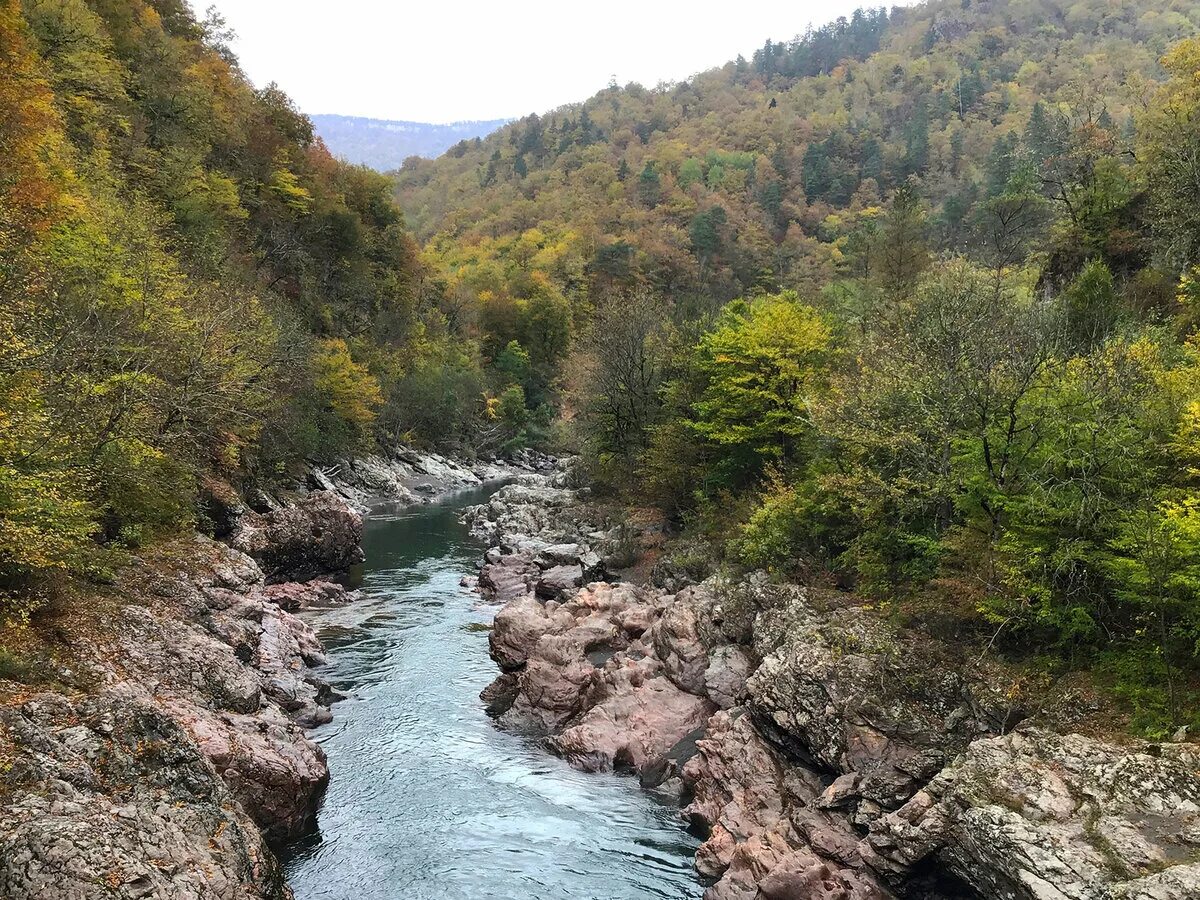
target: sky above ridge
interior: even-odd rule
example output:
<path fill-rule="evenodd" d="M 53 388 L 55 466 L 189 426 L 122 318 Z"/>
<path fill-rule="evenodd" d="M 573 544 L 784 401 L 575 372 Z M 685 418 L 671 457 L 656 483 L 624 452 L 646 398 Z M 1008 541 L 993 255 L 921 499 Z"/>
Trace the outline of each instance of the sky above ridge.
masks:
<path fill-rule="evenodd" d="M 529 0 L 525 3 L 358 0 L 192 0 L 200 15 L 210 1 L 238 35 L 232 45 L 249 77 L 259 86 L 274 80 L 309 114 L 330 113 L 430 122 L 517 117 L 585 99 L 616 79 L 621 85 L 634 80 L 651 88 L 661 81 L 676 81 L 744 54 L 747 58 L 769 38 L 780 41 L 854 11 L 864 0 L 745 0 L 732 4 L 660 2 L 653 0 L 608 0 L 595 4 Z"/>

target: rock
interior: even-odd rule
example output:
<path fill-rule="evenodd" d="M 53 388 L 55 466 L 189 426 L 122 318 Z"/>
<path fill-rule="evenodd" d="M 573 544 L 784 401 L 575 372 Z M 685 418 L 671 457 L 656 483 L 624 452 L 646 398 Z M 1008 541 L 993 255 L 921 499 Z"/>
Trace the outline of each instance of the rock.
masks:
<path fill-rule="evenodd" d="M 184 730 L 156 706 L 105 693 L 95 698 L 72 702 L 59 695 L 40 696 L 17 709 L 0 710 L 0 734 L 14 754 L 7 767 L 0 834 L 0 896 L 14 900 L 49 898 L 96 900 L 118 897 L 164 900 L 284 900 L 291 897 L 278 863 L 241 807 Z"/>
<path fill-rule="evenodd" d="M 535 591 L 539 597 L 547 599 L 564 599 L 568 597 L 583 584 L 582 569 L 578 564 L 567 566 L 556 566 L 550 569 L 546 570 L 535 586 Z"/>
<path fill-rule="evenodd" d="M 704 673 L 704 689 L 711 700 L 723 709 L 729 709 L 742 703 L 746 696 L 746 681 L 753 669 L 753 663 L 748 652 L 742 648 L 732 645 L 720 645 L 709 653 L 707 666 Z"/>
<path fill-rule="evenodd" d="M 357 599 L 358 595 L 338 583 L 321 580 L 314 580 L 305 583 L 287 582 L 269 585 L 264 588 L 263 594 L 266 599 L 283 609 L 292 612 L 312 608 L 323 608 L 342 605 Z"/>
<path fill-rule="evenodd" d="M 690 603 L 678 600 L 666 608 L 653 629 L 652 636 L 655 654 L 662 663 L 667 676 L 683 690 L 699 696 L 705 696 L 705 677 L 709 664 L 708 655 L 698 633 L 694 606 Z"/>
<path fill-rule="evenodd" d="M 329 775 L 324 752 L 310 741 L 298 739 L 294 723 L 280 712 L 269 710 L 254 716 L 225 713 L 213 716 L 205 708 L 169 702 L 165 707 L 184 727 L 229 789 L 271 841 L 280 841 L 298 837 L 313 829 L 319 799 L 328 783 Z"/>
<path fill-rule="evenodd" d="M 505 604 L 531 591 L 540 570 L 527 554 L 512 554 L 500 556 L 498 552 L 496 561 L 486 563 L 480 571 L 479 582 L 483 595 L 497 603 Z"/>
<path fill-rule="evenodd" d="M 503 673 L 481 691 L 480 699 L 484 701 L 487 713 L 493 717 L 497 717 L 508 711 L 515 701 L 518 693 L 517 675 L 510 673 Z"/>
<path fill-rule="evenodd" d="M 789 780 L 789 769 L 782 757 L 755 730 L 749 717 L 741 710 L 735 712 L 718 712 L 708 720 L 705 737 L 697 742 L 699 752 L 684 766 L 684 780 L 692 792 L 692 801 L 683 814 L 709 835 L 697 853 L 697 869 L 705 875 L 719 876 L 729 867 L 737 845 L 785 823 L 792 795 L 812 797 L 816 788 L 799 780 Z"/>
<path fill-rule="evenodd" d="M 710 719 L 705 737 L 698 742 L 699 753 L 684 767 L 684 779 L 694 797 L 684 813 L 709 835 L 697 853 L 697 870 L 719 881 L 704 895 L 709 900 L 734 900 L 771 897 L 786 898 L 826 897 L 883 900 L 893 895 L 870 872 L 860 871 L 863 862 L 856 852 L 858 836 L 846 820 L 835 818 L 810 808 L 822 785 L 815 774 L 792 766 L 759 734 L 745 710 L 720 711 Z"/>
<path fill-rule="evenodd" d="M 985 896 L 1014 900 L 1107 900 L 1111 898 L 1179 899 L 1200 897 L 1200 777 L 1200 748 L 1184 744 L 1146 745 L 1122 748 L 1078 735 L 1060 735 L 1034 728 L 978 741 L 901 808 L 876 820 L 861 850 L 870 865 L 898 875 L 932 857 Z"/>
<path fill-rule="evenodd" d="M 577 767 L 590 771 L 626 769 L 638 772 L 660 764 L 671 749 L 688 735 L 704 725 L 715 708 L 705 699 L 682 691 L 665 676 L 641 681 L 635 676 L 627 679 L 605 672 L 610 679 L 606 698 L 586 712 L 578 722 L 550 740 L 551 746 Z"/>
<path fill-rule="evenodd" d="M 540 568 L 549 569 L 559 566 L 569 566 L 576 563 L 581 553 L 581 546 L 577 543 L 565 543 L 547 546 L 538 553 L 535 561 Z"/>
<path fill-rule="evenodd" d="M 510 709 L 505 713 L 502 721 L 509 726 L 543 735 L 553 733 L 583 710 L 586 695 L 597 678 L 597 669 L 586 655 L 591 644 L 588 634 L 581 630 L 573 630 L 565 634 L 545 634 L 537 641 L 525 667 L 517 676 L 517 695 Z M 603 642 L 604 636 L 596 635 L 596 640 Z"/>
<path fill-rule="evenodd" d="M 886 624 L 856 606 L 817 611 L 801 593 L 779 606 L 762 610 L 755 619 L 755 646 L 764 659 L 746 685 L 754 718 L 799 759 L 809 758 L 837 773 L 858 773 L 858 794 L 887 808 L 897 808 L 974 739 L 1000 726 L 996 716 L 985 711 L 989 697 L 974 690 L 962 667 L 938 655 L 937 645 L 894 633 Z"/>
<path fill-rule="evenodd" d="M 821 809 L 836 809 L 848 806 L 852 800 L 859 796 L 857 789 L 862 777 L 856 772 L 839 775 L 821 794 L 814 803 Z"/>
<path fill-rule="evenodd" d="M 197 536 L 158 547 L 121 570 L 114 591 L 132 601 L 110 613 L 111 636 L 93 637 L 85 649 L 92 654 L 93 678 L 113 704 L 152 708 L 182 728 L 193 748 L 223 778 L 225 791 L 272 837 L 296 836 L 309 828 L 329 775 L 323 754 L 301 729 L 328 720 L 332 691 L 310 670 L 325 660 L 312 628 L 268 599 L 261 571 L 251 558 L 215 541 Z"/>
<path fill-rule="evenodd" d="M 250 513 L 243 517 L 230 541 L 231 546 L 253 558 L 262 568 L 268 582 L 307 581 L 331 575 L 346 575 L 364 559 L 361 547 L 363 518 L 348 506 L 342 498 L 333 492 L 323 491 L 311 494 L 291 506 L 265 514 Z"/>
<path fill-rule="evenodd" d="M 492 657 L 503 670 L 510 671 L 524 667 L 535 644 L 553 625 L 543 604 L 530 595 L 523 595 L 508 603 L 495 617 L 492 630 L 489 636 L 489 650 Z"/>
<path fill-rule="evenodd" d="M 549 735 L 546 744 L 580 769 L 634 769 L 644 784 L 687 799 L 686 817 L 705 839 L 696 856 L 697 869 L 712 880 L 706 900 L 888 900 L 897 894 L 928 900 L 1181 900 L 1200 895 L 1200 749 L 1184 742 L 1126 748 L 1030 728 L 998 737 L 1027 716 L 1020 703 L 997 693 L 1004 680 L 925 635 L 900 631 L 845 599 L 752 575 L 729 585 L 712 578 L 696 584 L 682 565 L 661 573 L 674 594 L 590 579 L 590 553 L 610 552 L 610 534 L 588 524 L 572 491 L 532 480 L 505 489 L 468 518 L 495 546 L 481 572 L 481 587 L 508 600 L 496 616 L 491 652 L 505 672 L 482 696 L 501 724 Z"/>
<path fill-rule="evenodd" d="M 757 882 L 760 900 L 854 900 L 885 900 L 893 895 L 867 875 L 850 869 L 831 866 L 829 862 L 804 849 L 785 856 Z"/>
<path fill-rule="evenodd" d="M 391 503 L 409 504 L 430 502 L 441 496 L 486 482 L 512 477 L 526 467 L 521 464 L 493 460 L 470 462 L 450 458 L 399 445 L 385 453 L 341 460 L 328 471 L 314 470 L 309 474 L 317 489 L 337 491 L 355 510 L 362 512 L 376 505 Z M 551 470 L 558 465 L 556 460 L 548 464 Z"/>

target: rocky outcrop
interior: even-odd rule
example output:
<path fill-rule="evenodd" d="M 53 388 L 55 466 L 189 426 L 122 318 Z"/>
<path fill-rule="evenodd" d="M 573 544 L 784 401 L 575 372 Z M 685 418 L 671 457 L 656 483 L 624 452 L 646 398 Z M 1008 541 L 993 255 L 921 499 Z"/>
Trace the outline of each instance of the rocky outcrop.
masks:
<path fill-rule="evenodd" d="M 400 445 L 384 453 L 342 460 L 329 467 L 312 469 L 309 476 L 312 487 L 337 493 L 353 508 L 361 512 L 381 502 L 410 504 L 430 502 L 446 494 L 529 472 L 550 472 L 558 468 L 558 460 L 531 450 L 515 451 L 502 460 L 493 459 L 468 462 Z"/>
<path fill-rule="evenodd" d="M 75 664 L 94 687 L 85 698 L 46 694 L 0 713 L 0 761 L 8 770 L 0 797 L 0 896 L 20 900 L 37 897 L 281 898 L 290 896 L 265 841 L 294 837 L 310 829 L 329 775 L 324 754 L 302 729 L 330 720 L 331 691 L 310 669 L 325 660 L 312 628 L 273 602 L 272 595 L 302 595 L 301 589 L 269 588 L 256 561 L 221 543 L 197 536 L 151 551 L 122 570 L 113 594 L 120 599 L 98 634 L 90 636 Z"/>
<path fill-rule="evenodd" d="M 4 793 L 0 795 L 0 896 L 17 900 L 106 900 L 113 897 L 164 900 L 284 900 L 291 897 L 274 856 L 264 844 L 260 833 L 184 728 L 160 708 L 114 690 L 76 702 L 58 694 L 41 695 L 0 712 L 0 737 L 10 756 L 5 761 Z"/>
<path fill-rule="evenodd" d="M 862 848 L 874 868 L 901 874 L 931 856 L 987 897 L 1002 900 L 1106 900 L 1111 897 L 1162 900 L 1200 896 L 1200 747 L 1182 744 L 1143 744 L 1123 748 L 1077 735 L 1061 735 L 1035 728 L 973 743 L 964 754 L 898 810 L 875 820 Z"/>
<path fill-rule="evenodd" d="M 863 801 L 887 810 L 901 805 L 975 738 L 998 733 L 1017 716 L 960 660 L 951 658 L 935 643 L 899 633 L 870 612 L 829 597 L 821 610 L 800 589 L 774 588 L 777 593 L 756 615 L 754 647 L 763 662 L 747 682 L 749 706 L 757 721 L 797 758 L 809 759 L 826 770 L 856 776 L 854 794 Z"/>
<path fill-rule="evenodd" d="M 495 618 L 490 651 L 504 673 L 482 695 L 501 725 L 543 734 L 548 747 L 583 769 L 631 769 L 648 785 L 684 798 L 684 816 L 703 837 L 696 868 L 713 881 L 706 900 L 922 898 L 926 900 L 1181 900 L 1200 896 L 1200 752 L 1182 745 L 1125 747 L 1036 727 L 1071 719 L 1047 711 L 1072 706 L 1070 695 L 1027 703 L 1004 674 L 921 635 L 901 631 L 839 595 L 808 591 L 755 577 L 728 585 L 715 578 L 693 585 L 679 566 L 658 590 L 589 579 L 585 557 L 611 554 L 615 535 L 595 525 L 574 491 L 530 478 L 501 492 L 471 515 L 475 529 L 494 543 L 481 570 L 480 590 L 502 605 Z"/>
<path fill-rule="evenodd" d="M 252 559 L 222 544 L 197 537 L 183 545 L 178 544 L 153 559 L 136 561 L 122 576 L 120 592 L 152 603 L 126 605 L 118 612 L 117 645 L 111 655 L 120 668 L 109 677 L 131 695 L 144 694 L 185 728 L 232 792 L 271 839 L 293 837 L 309 829 L 329 775 L 323 753 L 302 730 L 330 720 L 331 690 L 310 669 L 325 660 L 312 628 L 272 602 L 262 572 Z"/>
<path fill-rule="evenodd" d="M 303 582 L 330 575 L 346 576 L 364 560 L 361 547 L 363 523 L 361 515 L 349 507 L 341 497 L 332 491 L 319 491 L 300 498 L 294 503 L 264 514 L 250 511 L 241 517 L 229 541 L 230 546 L 256 560 L 269 582 Z"/>

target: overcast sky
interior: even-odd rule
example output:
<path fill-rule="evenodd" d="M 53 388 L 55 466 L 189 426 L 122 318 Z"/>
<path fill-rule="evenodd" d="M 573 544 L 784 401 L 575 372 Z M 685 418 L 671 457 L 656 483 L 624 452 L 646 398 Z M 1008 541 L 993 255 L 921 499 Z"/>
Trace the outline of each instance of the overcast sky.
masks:
<path fill-rule="evenodd" d="M 432 122 L 515 117 L 582 100 L 606 86 L 611 77 L 653 86 L 660 81 L 680 80 L 760 47 L 766 38 L 788 39 L 811 23 L 820 25 L 867 3 L 861 0 L 742 0 L 717 4 L 698 0 L 602 0 L 598 3 L 540 0 L 485 2 L 478 0 L 398 0 L 192 0 L 199 13 L 212 1 L 238 35 L 234 47 L 246 72 L 258 86 L 276 80 L 308 114 L 331 113 Z"/>

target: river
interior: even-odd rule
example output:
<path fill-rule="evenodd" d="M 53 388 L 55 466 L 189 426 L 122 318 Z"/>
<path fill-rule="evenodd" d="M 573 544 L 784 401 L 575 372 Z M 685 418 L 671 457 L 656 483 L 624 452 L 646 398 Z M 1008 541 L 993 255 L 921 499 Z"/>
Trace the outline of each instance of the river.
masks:
<path fill-rule="evenodd" d="M 363 599 L 349 606 L 307 613 L 327 649 L 330 662 L 321 672 L 346 699 L 334 706 L 335 721 L 312 732 L 329 757 L 331 783 L 319 814 L 319 831 L 284 850 L 286 873 L 298 900 L 458 900 L 681 898 L 698 898 L 703 890 L 691 867 L 696 841 L 684 830 L 677 807 L 657 802 L 629 777 L 580 773 L 545 752 L 534 740 L 497 729 L 485 713 L 477 695 L 498 673 L 487 652 L 487 627 L 494 611 L 458 584 L 463 574 L 473 571 L 484 549 L 459 520 L 463 507 L 484 501 L 494 488 L 484 488 L 437 504 L 372 515 L 366 523 Z"/>

